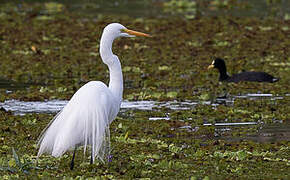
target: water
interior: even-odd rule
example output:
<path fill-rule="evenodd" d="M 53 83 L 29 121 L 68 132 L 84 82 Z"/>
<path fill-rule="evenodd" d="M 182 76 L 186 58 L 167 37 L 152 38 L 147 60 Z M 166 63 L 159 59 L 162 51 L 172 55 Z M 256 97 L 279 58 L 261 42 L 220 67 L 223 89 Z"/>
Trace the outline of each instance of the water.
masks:
<path fill-rule="evenodd" d="M 15 81 L 4 79 L 0 77 L 0 89 L 6 89 L 7 94 L 8 93 L 12 91 L 13 90 L 20 90 L 24 89 L 29 86 L 28 84 L 15 82 Z"/>
<path fill-rule="evenodd" d="M 1 107 L 8 111 L 12 111 L 15 115 L 23 115 L 29 113 L 49 113 L 49 114 L 58 112 L 59 111 L 66 105 L 68 101 L 64 100 L 41 101 L 33 101 L 29 102 L 14 100 L 8 100 L 0 104 L 0 108 Z M 130 109 L 141 110 L 145 110 L 160 109 L 165 107 L 170 109 L 173 110 L 181 110 L 193 108 L 197 103 L 193 102 L 183 102 L 171 101 L 167 102 L 147 101 L 123 101 L 121 105 L 121 111 L 125 111 Z"/>
<path fill-rule="evenodd" d="M 185 119 L 180 119 L 181 125 L 176 127 L 170 128 L 174 131 L 185 130 L 189 132 L 197 132 L 202 126 L 207 127 L 211 126 L 215 127 L 214 139 L 224 139 L 230 141 L 240 141 L 246 139 L 261 142 L 273 142 L 285 140 L 290 140 L 290 124 L 279 122 L 271 124 L 265 124 L 259 121 L 255 122 L 230 122 L 206 123 L 198 126 L 182 125 Z M 246 95 L 233 96 L 226 98 L 218 98 L 215 102 L 205 101 L 193 102 L 195 101 L 170 101 L 166 102 L 150 101 L 122 101 L 120 116 L 129 110 L 140 111 L 164 111 L 165 107 L 168 111 L 183 110 L 189 110 L 195 108 L 196 105 L 201 104 L 207 104 L 215 107 L 221 104 L 233 104 L 235 99 L 240 98 L 247 98 L 250 100 L 265 99 L 269 99 L 274 101 L 278 99 L 283 99 L 283 96 L 275 96 L 272 94 L 244 94 Z M 28 113 L 43 113 L 54 114 L 61 110 L 68 102 L 67 100 L 36 101 L 28 102 L 13 100 L 7 100 L 7 101 L 0 103 L 0 108 L 3 108 L 8 111 L 12 111 L 16 115 L 24 115 Z M 169 121 L 170 117 L 164 116 L 162 117 L 146 117 L 150 121 L 157 121 L 162 120 Z M 234 136 L 230 134 L 233 132 L 242 132 L 251 130 L 252 128 L 255 131 L 242 136 Z M 190 118 L 186 121 L 195 121 Z"/>
<path fill-rule="evenodd" d="M 132 109 L 139 110 L 156 110 L 166 108 L 170 110 L 189 110 L 195 108 L 196 105 L 201 104 L 211 105 L 211 106 L 215 107 L 221 104 L 232 105 L 236 98 L 247 98 L 250 100 L 254 100 L 262 98 L 269 98 L 272 100 L 283 99 L 283 96 L 275 96 L 271 94 L 245 94 L 247 95 L 231 96 L 224 98 L 217 98 L 214 102 L 208 101 L 169 101 L 165 102 L 151 101 L 123 101 L 121 105 L 121 111 L 124 111 Z M 23 115 L 27 113 L 55 113 L 59 111 L 67 104 L 68 100 L 62 100 L 40 101 L 30 101 L 30 102 L 14 100 L 7 100 L 7 101 L 0 103 L 0 108 L 4 108 L 5 110 L 10 111 L 17 115 Z M 151 117 L 150 121 L 151 120 L 168 119 L 168 117 Z"/>
<path fill-rule="evenodd" d="M 208 16 L 227 15 L 240 17 L 251 16 L 259 17 L 272 16 L 282 18 L 290 12 L 290 0 L 271 1 L 261 0 L 257 1 L 249 0 L 238 0 L 234 6 L 225 6 L 212 3 L 201 3 L 197 6 L 180 12 L 177 7 L 166 10 L 166 6 L 164 6 L 164 2 L 169 2 L 167 1 L 154 1 L 140 0 L 136 1 L 120 0 L 85 0 L 81 1 L 73 0 L 60 0 L 58 1 L 54 1 L 60 4 L 63 4 L 66 10 L 81 14 L 83 16 L 87 16 L 96 17 L 102 14 L 106 15 L 108 14 L 123 15 L 127 15 L 133 17 L 144 17 L 161 18 L 173 16 L 183 16 L 184 14 L 189 15 L 196 15 L 208 17 Z M 20 1 L 13 0 L 8 2 L 14 6 L 13 10 L 24 11 L 31 11 L 31 9 L 26 7 L 29 4 L 33 4 L 37 3 L 42 4 L 44 8 L 46 3 L 51 1 L 47 0 L 42 0 L 44 1 L 34 0 Z M 40 11 L 40 14 L 44 14 L 48 11 L 45 8 Z M 1 1 L 0 5 L 7 3 L 6 1 Z"/>
<path fill-rule="evenodd" d="M 281 96 L 275 96 L 272 94 L 263 94 L 251 93 L 253 94 L 250 94 L 235 96 L 237 98 L 246 98 L 250 100 L 254 100 L 264 98 L 270 98 L 272 100 L 276 100 L 283 99 L 283 97 Z M 287 95 L 288 94 L 284 95 L 287 96 Z"/>
<path fill-rule="evenodd" d="M 214 126 L 212 125 L 217 126 L 232 126 L 247 125 L 256 125 L 259 123 L 255 122 L 239 122 L 237 123 L 214 123 L 216 124 L 209 123 L 205 123 L 202 125 L 207 126 Z"/>

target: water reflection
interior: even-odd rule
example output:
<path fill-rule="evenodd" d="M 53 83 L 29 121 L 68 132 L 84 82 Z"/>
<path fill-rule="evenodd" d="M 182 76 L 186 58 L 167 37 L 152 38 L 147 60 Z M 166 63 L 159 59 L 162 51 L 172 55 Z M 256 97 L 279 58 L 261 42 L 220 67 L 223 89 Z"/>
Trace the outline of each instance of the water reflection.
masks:
<path fill-rule="evenodd" d="M 290 123 L 282 123 L 266 124 L 254 122 L 239 122 L 237 123 L 216 123 L 214 124 L 206 123 L 200 126 L 192 126 L 188 125 L 179 127 L 174 129 L 185 129 L 189 132 L 195 132 L 199 130 L 201 126 L 214 126 L 214 135 L 213 139 L 219 140 L 220 139 L 232 142 L 237 142 L 245 140 L 249 140 L 257 142 L 270 142 L 289 141 L 290 139 Z"/>

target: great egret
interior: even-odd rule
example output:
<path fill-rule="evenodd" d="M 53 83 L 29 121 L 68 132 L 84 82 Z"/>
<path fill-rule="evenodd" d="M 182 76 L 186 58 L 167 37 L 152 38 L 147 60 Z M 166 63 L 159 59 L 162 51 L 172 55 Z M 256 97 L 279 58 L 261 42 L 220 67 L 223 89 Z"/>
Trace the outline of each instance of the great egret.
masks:
<path fill-rule="evenodd" d="M 216 58 L 212 63 L 212 64 L 208 66 L 208 69 L 212 68 L 216 68 L 218 69 L 220 74 L 219 81 L 233 82 L 236 83 L 243 81 L 262 82 L 268 82 L 272 83 L 278 81 L 279 79 L 274 77 L 271 75 L 267 73 L 263 72 L 252 72 L 254 71 L 248 72 L 244 72 L 236 74 L 232 75 L 234 76 L 229 76 L 227 73 L 226 66 L 224 60 L 220 58 Z"/>
<path fill-rule="evenodd" d="M 75 93 L 67 104 L 53 119 L 43 131 L 38 142 L 39 148 L 37 156 L 38 157 L 44 153 L 48 153 L 55 157 L 61 157 L 67 150 L 74 149 L 73 156 L 70 167 L 72 170 L 74 166 L 74 160 L 76 148 L 80 146 L 84 146 L 84 153 L 86 152 L 87 146 L 91 146 L 91 163 L 94 163 L 96 157 L 105 162 L 109 155 L 110 139 L 109 125 L 115 118 L 119 110 L 122 99 L 123 87 L 123 80 L 121 64 L 117 56 L 112 53 L 112 44 L 114 40 L 119 37 L 128 37 L 141 36 L 150 37 L 150 35 L 128 29 L 119 23 L 111 23 L 104 28 L 101 39 L 99 52 L 103 62 L 108 66 L 110 74 L 110 80 L 108 88 L 102 81 L 91 81 L 84 85 Z"/>

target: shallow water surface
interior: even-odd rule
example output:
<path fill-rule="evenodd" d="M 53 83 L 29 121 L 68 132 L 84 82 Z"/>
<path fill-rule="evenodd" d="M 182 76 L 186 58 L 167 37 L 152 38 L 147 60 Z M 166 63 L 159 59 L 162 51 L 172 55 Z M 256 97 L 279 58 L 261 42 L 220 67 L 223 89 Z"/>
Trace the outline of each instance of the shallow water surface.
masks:
<path fill-rule="evenodd" d="M 65 7 L 65 9 L 73 12 L 77 12 L 87 16 L 98 16 L 99 13 L 104 14 L 108 14 L 129 15 L 133 17 L 153 17 L 155 18 L 166 17 L 174 15 L 181 15 L 185 14 L 192 15 L 196 15 L 198 11 L 200 16 L 230 15 L 239 17 L 254 16 L 262 17 L 264 16 L 273 15 L 277 17 L 282 17 L 285 13 L 289 12 L 289 7 L 290 3 L 286 0 L 276 1 L 275 2 L 269 1 L 259 1 L 245 0 L 241 2 L 237 3 L 233 5 L 227 5 L 228 2 L 223 3 L 218 1 L 216 2 L 209 3 L 211 5 L 206 5 L 207 3 L 199 3 L 199 6 L 196 5 L 187 7 L 183 1 L 180 2 L 180 7 L 174 8 L 167 7 L 164 3 L 170 1 L 147 1 L 143 0 L 135 1 L 109 0 L 98 0 L 82 1 L 70 0 L 72 1 L 62 0 L 58 1 L 54 6 L 49 6 L 46 4 L 52 1 L 44 0 L 40 2 L 50 9 L 42 10 L 41 15 L 53 10 L 57 12 L 61 11 L 58 8 L 63 6 L 56 6 L 59 4 L 63 4 Z M 9 3 L 13 3 L 19 11 L 25 10 L 22 3 L 18 1 L 14 0 L 13 1 L 9 1 Z M 37 0 L 30 0 L 25 3 L 41 3 Z"/>
<path fill-rule="evenodd" d="M 143 110 L 151 110 L 156 109 L 167 108 L 171 110 L 186 110 L 193 109 L 196 105 L 200 104 L 204 104 L 213 106 L 213 107 L 217 106 L 221 104 L 232 105 L 236 98 L 246 98 L 250 100 L 254 100 L 264 98 L 269 98 L 274 101 L 280 99 L 284 98 L 281 96 L 275 96 L 272 94 L 247 94 L 243 95 L 235 96 L 231 96 L 224 98 L 218 98 L 214 101 L 195 101 L 197 102 L 191 101 L 169 101 L 165 102 L 151 101 L 123 101 L 121 105 L 121 111 L 125 111 L 130 109 Z M 68 102 L 67 100 L 61 100 L 39 101 L 25 101 L 11 100 L 7 100 L 7 101 L 0 103 L 0 107 L 4 108 L 5 110 L 10 111 L 17 115 L 22 115 L 28 113 L 55 113 L 61 110 Z M 167 117 L 151 117 L 152 118 L 148 120 L 152 120 L 167 119 Z"/>
<path fill-rule="evenodd" d="M 235 122 L 227 122 L 227 119 L 220 122 L 211 123 L 206 120 L 201 124 L 197 125 L 191 125 L 184 122 L 191 122 L 195 121 L 192 117 L 187 118 L 182 117 L 178 120 L 180 124 L 171 128 L 173 131 L 185 130 L 189 132 L 194 132 L 198 131 L 200 127 L 215 127 L 215 139 L 224 139 L 230 141 L 239 141 L 245 139 L 261 142 L 269 141 L 273 142 L 277 141 L 290 140 L 290 125 L 281 121 L 277 121 L 273 124 L 268 124 L 260 120 L 248 122 L 243 120 L 238 120 Z M 245 98 L 252 101 L 263 99 L 274 101 L 285 98 L 282 96 L 276 96 L 272 94 L 248 94 L 235 96 L 231 96 L 224 98 L 218 98 L 213 101 L 169 101 L 165 102 L 151 101 L 122 101 L 119 117 L 127 117 L 126 113 L 133 109 L 135 113 L 139 113 L 139 117 L 152 121 L 158 121 L 163 120 L 167 121 L 172 120 L 169 114 L 178 111 L 185 111 L 193 109 L 198 105 L 206 105 L 214 107 L 221 105 L 232 106 L 237 98 L 243 99 Z M 34 101 L 27 102 L 16 100 L 7 100 L 7 101 L 0 103 L 0 108 L 3 108 L 7 111 L 12 111 L 14 115 L 23 115 L 31 113 L 43 113 L 54 114 L 61 110 L 68 102 L 67 100 Z M 145 112 L 151 112 L 161 112 L 162 116 L 154 115 L 152 116 L 147 114 L 141 115 Z M 246 132 L 246 134 L 237 136 L 232 134 Z"/>
<path fill-rule="evenodd" d="M 11 80 L 4 79 L 0 77 L 0 89 L 6 89 L 6 93 L 8 93 L 12 90 L 22 90 L 26 88 L 27 86 L 28 88 L 28 84 L 22 83 L 18 83 Z"/>
<path fill-rule="evenodd" d="M 196 7 L 182 4 L 180 9 L 173 6 L 166 7 L 165 3 L 172 0 L 133 1 L 113 0 L 91 0 L 87 1 L 63 0 L 58 1 L 38 0 L 13 1 L 0 1 L 0 68 L 0 76 L 7 79 L 0 88 L 0 155 L 0 179 L 26 177 L 48 179 L 61 176 L 74 177 L 81 175 L 83 179 L 93 177 L 97 174 L 104 179 L 134 179 L 139 178 L 190 179 L 232 179 L 239 177 L 243 179 L 255 178 L 266 179 L 288 179 L 285 175 L 289 174 L 290 134 L 289 115 L 289 50 L 287 34 L 289 34 L 289 0 L 260 0 L 214 1 L 190 0 L 185 2 L 196 2 Z M 110 126 L 112 149 L 112 162 L 105 164 L 98 162 L 93 165 L 89 164 L 90 158 L 85 159 L 81 148 L 76 155 L 76 171 L 70 171 L 68 167 L 72 155 L 68 153 L 60 159 L 42 155 L 35 168 L 36 139 L 56 113 L 64 107 L 68 101 L 47 99 L 67 99 L 86 82 L 97 79 L 108 83 L 108 69 L 101 61 L 97 50 L 102 29 L 108 22 L 120 22 L 130 28 L 152 34 L 153 38 L 148 39 L 138 38 L 127 40 L 117 40 L 114 44 L 114 53 L 120 57 L 124 73 L 124 99 L 133 100 L 123 102 L 117 118 Z M 240 72 L 244 70 L 256 70 L 268 72 L 280 78 L 278 83 L 253 83 L 228 84 L 218 83 L 218 71 L 205 71 L 214 56 L 223 57 L 227 60 L 230 72 Z M 9 89 L 15 86 L 15 82 L 36 83 L 23 89 Z"/>
<path fill-rule="evenodd" d="M 28 113 L 55 113 L 61 110 L 68 102 L 67 100 L 62 100 L 40 101 L 32 101 L 28 102 L 15 100 L 9 100 L 2 103 L 0 103 L 0 107 L 4 108 L 6 110 L 11 111 L 15 114 L 18 115 L 22 115 Z M 181 102 L 173 101 L 167 102 L 145 101 L 123 101 L 121 105 L 121 111 L 130 109 L 145 110 L 151 110 L 154 108 L 160 108 L 165 107 L 174 110 L 179 110 L 192 108 L 193 106 L 197 104 L 198 103 L 192 102 Z"/>

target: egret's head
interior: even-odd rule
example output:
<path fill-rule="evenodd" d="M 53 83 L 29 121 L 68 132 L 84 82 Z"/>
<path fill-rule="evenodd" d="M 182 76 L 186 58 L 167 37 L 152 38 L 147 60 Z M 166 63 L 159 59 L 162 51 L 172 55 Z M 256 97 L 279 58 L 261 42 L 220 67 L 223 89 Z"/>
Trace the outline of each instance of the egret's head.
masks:
<path fill-rule="evenodd" d="M 107 25 L 104 30 L 104 32 L 108 33 L 115 38 L 120 37 L 130 37 L 141 36 L 150 37 L 150 35 L 144 33 L 131 30 L 128 29 L 122 25 L 118 23 L 112 23 L 108 25 Z"/>

